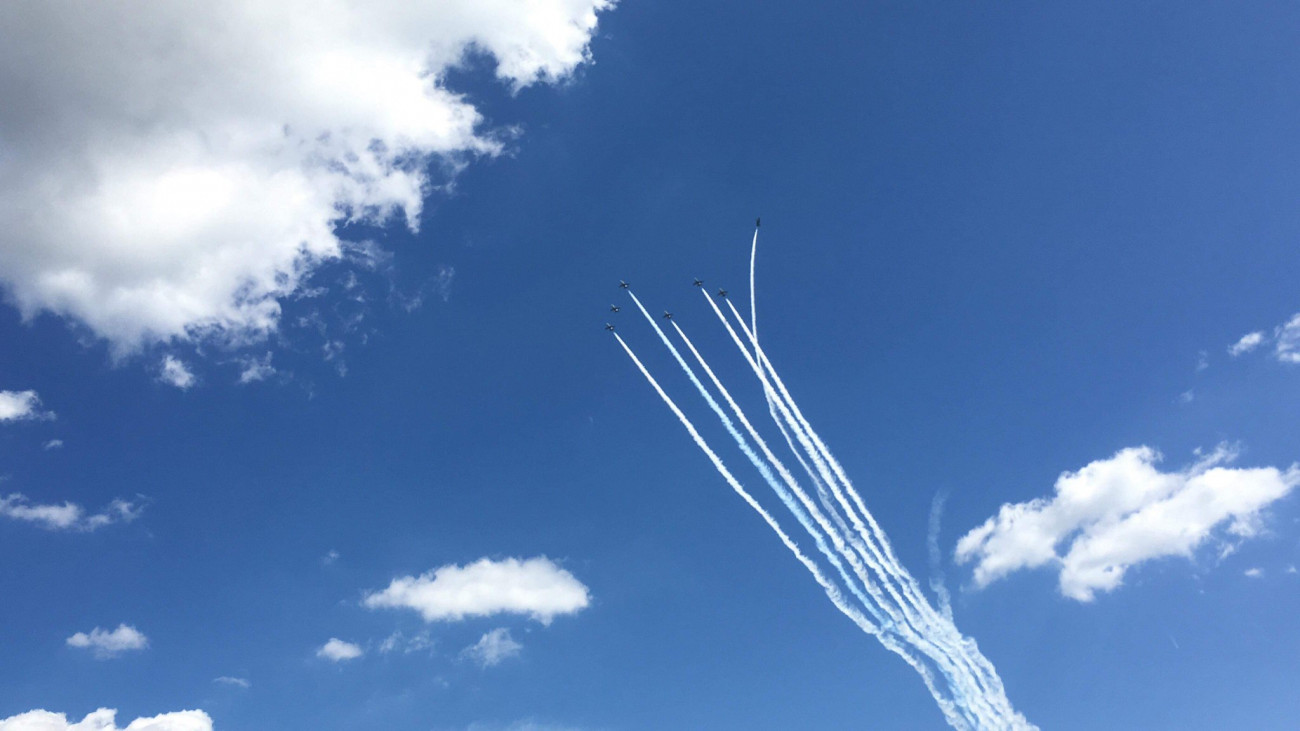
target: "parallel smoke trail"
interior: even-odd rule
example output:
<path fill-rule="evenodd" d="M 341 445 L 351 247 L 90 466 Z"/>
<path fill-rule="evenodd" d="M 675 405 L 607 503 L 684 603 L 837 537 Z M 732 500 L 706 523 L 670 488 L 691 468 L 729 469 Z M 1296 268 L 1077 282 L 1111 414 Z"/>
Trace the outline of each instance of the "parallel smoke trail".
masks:
<path fill-rule="evenodd" d="M 983 717 L 985 711 L 992 712 L 1001 724 L 1024 728 L 1034 728 L 1010 704 L 1001 681 L 992 665 L 979 651 L 974 641 L 961 635 L 954 625 L 940 616 L 924 597 L 915 581 L 897 559 L 881 528 L 867 509 L 841 466 L 805 418 L 751 332 L 746 331 L 758 360 L 779 391 L 778 404 L 787 404 L 794 417 L 790 424 L 797 436 L 804 432 L 815 446 L 808 452 L 820 469 L 823 462 L 829 465 L 838 481 L 824 474 L 842 505 L 843 501 L 840 488 L 850 497 L 870 526 L 868 534 L 855 511 L 843 504 L 851 519 L 865 537 L 875 538 L 867 544 L 878 544 L 887 558 L 882 561 L 909 599 L 913 609 L 922 615 L 927 629 L 937 635 L 932 638 L 960 656 L 959 663 L 969 666 L 969 673 L 961 672 L 962 678 L 949 677 L 970 704 L 969 709 Z M 728 300 L 728 304 L 741 329 L 747 330 L 743 319 Z M 800 442 L 807 448 L 807 443 L 801 437 Z M 783 416 L 790 414 L 783 409 Z"/>
<path fill-rule="evenodd" d="M 848 575 L 836 555 L 826 546 L 822 535 L 809 521 L 809 517 L 794 501 L 789 492 L 778 483 L 768 467 L 755 453 L 705 387 L 634 293 L 629 290 L 628 294 L 682 369 L 730 434 L 737 445 L 755 467 L 784 504 L 814 541 L 818 549 L 833 565 L 848 588 L 879 623 L 893 622 L 883 617 L 877 606 L 867 599 Z M 748 424 L 742 413 L 741 418 Z"/>
<path fill-rule="evenodd" d="M 903 620 L 896 625 L 906 638 L 936 663 L 956 695 L 965 700 L 962 707 L 970 713 L 972 723 L 981 727 L 992 725 L 1001 715 L 985 701 L 986 691 L 979 687 L 980 682 L 971 680 L 971 669 L 962 648 L 954 647 L 942 630 L 923 620 L 910 597 L 904 598 L 891 580 L 897 576 L 899 569 L 890 565 L 843 496 L 824 460 L 809 440 L 801 425 L 795 422 L 784 399 L 773 391 L 762 368 L 743 346 L 734 330 L 713 301 L 706 294 L 706 299 L 728 331 L 737 347 L 763 383 L 770 407 L 775 406 L 816 465 L 825 483 L 830 485 L 840 506 L 852 517 L 860 532 L 856 534 L 845 528 L 844 533 L 862 558 L 877 572 L 885 589 L 895 603 L 893 607 L 881 600 L 882 606 L 895 618 L 901 610 Z M 828 511 L 843 525 L 843 520 L 822 491 L 820 496 Z M 820 487 L 821 483 L 800 456 L 800 461 L 812 480 Z M 761 359 L 762 351 L 751 338 L 757 354 Z M 740 326 L 750 335 L 742 320 L 738 320 Z M 782 426 L 782 419 L 777 419 L 778 426 Z"/>
<path fill-rule="evenodd" d="M 958 713 L 953 703 L 943 697 L 929 668 L 907 648 L 901 645 L 890 636 L 881 634 L 880 629 L 845 600 L 841 592 L 822 572 L 815 562 L 808 558 L 772 517 L 743 487 L 729 471 L 718 456 L 707 444 L 694 426 L 667 394 L 621 337 L 614 333 L 616 339 L 648 382 L 686 429 L 699 448 L 704 452 L 727 483 L 751 508 L 757 512 L 785 545 L 813 576 L 837 608 L 865 632 L 877 636 L 886 647 L 900 656 L 919 673 L 932 696 L 936 698 L 942 712 L 953 727 L 965 731 L 971 728 Z"/>

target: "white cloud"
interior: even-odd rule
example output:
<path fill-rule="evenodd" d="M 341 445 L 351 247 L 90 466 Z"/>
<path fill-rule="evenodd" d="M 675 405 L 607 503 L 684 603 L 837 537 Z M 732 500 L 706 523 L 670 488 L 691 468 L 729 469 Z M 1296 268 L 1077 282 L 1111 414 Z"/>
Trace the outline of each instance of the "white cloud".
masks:
<path fill-rule="evenodd" d="M 125 354 L 149 343 L 207 335 L 238 343 L 258 339 L 277 328 L 281 298 L 293 293 L 317 266 L 342 254 L 333 226 L 344 221 L 380 222 L 399 215 L 414 229 L 429 182 L 424 170 L 431 160 L 453 169 L 475 156 L 496 154 L 503 148 L 471 102 L 445 88 L 445 74 L 471 50 L 494 57 L 497 77 L 513 88 L 560 80 L 586 60 L 598 13 L 613 4 L 608 0 L 443 0 L 428 3 L 286 0 L 270 4 L 249 0 L 191 5 L 52 2 L 0 5 L 0 141 L 0 278 L 25 318 L 46 310 L 72 318 Z"/>
<path fill-rule="evenodd" d="M 365 596 L 364 605 L 373 608 L 405 608 L 419 611 L 426 621 L 457 620 L 472 616 L 487 616 L 503 613 L 525 614 L 544 624 L 549 624 L 555 616 L 573 614 L 589 605 L 589 590 L 579 580 L 546 557 L 524 559 L 508 558 L 498 562 L 485 558 L 465 566 L 447 565 L 417 577 L 407 576 L 394 579 L 386 589 Z"/>
<path fill-rule="evenodd" d="M 1155 466 L 1161 456 L 1150 447 L 1127 448 L 1108 459 L 1096 461 L 1075 472 L 1066 472 L 1056 480 L 1054 496 L 1016 504 L 1004 504 L 996 515 L 958 540 L 955 559 L 960 563 L 975 562 L 974 583 L 980 588 L 1017 570 L 1051 565 L 1059 570 L 1059 588 L 1066 597 L 1089 602 L 1097 591 L 1110 591 L 1120 586 L 1127 569 L 1154 558 L 1189 555 L 1222 524 L 1233 537 L 1243 539 L 1258 534 L 1263 510 L 1300 484 L 1300 467 L 1293 465 L 1284 472 L 1274 468 L 1230 468 L 1222 466 L 1236 458 L 1236 451 L 1222 445 L 1190 467 L 1178 472 L 1160 472 Z"/>
<path fill-rule="evenodd" d="M 159 374 L 159 380 L 182 390 L 186 390 L 195 384 L 196 378 L 184 362 L 171 355 L 165 355 L 161 363 Z"/>
<path fill-rule="evenodd" d="M 408 637 L 400 631 L 396 631 L 384 640 L 379 647 L 380 654 L 387 654 L 399 651 L 406 654 L 432 649 L 435 644 L 427 630 Z"/>
<path fill-rule="evenodd" d="M 494 666 L 507 659 L 518 656 L 522 650 L 523 646 L 512 638 L 507 628 L 496 628 L 484 634 L 477 643 L 462 650 L 461 657 L 467 658 L 476 662 L 484 668 Z"/>
<path fill-rule="evenodd" d="M 64 446 L 64 442 L 60 439 L 53 439 L 46 441 L 43 445 L 43 449 L 47 451 L 61 448 Z"/>
<path fill-rule="evenodd" d="M 118 499 L 113 500 L 102 512 L 88 515 L 80 505 L 66 501 L 61 504 L 32 504 L 22 493 L 12 493 L 6 496 L 0 496 L 0 517 L 34 523 L 47 530 L 64 530 L 82 532 L 89 532 L 105 526 L 120 522 L 130 522 L 139 517 L 144 507 L 140 504 Z"/>
<path fill-rule="evenodd" d="M 268 351 L 260 358 L 245 358 L 241 360 L 241 372 L 238 380 L 240 384 L 246 384 L 263 381 L 272 376 L 277 372 L 271 363 L 272 353 Z"/>
<path fill-rule="evenodd" d="M 1300 364 L 1300 313 L 1297 313 L 1288 321 L 1275 330 L 1275 356 L 1280 362 L 1295 364 Z"/>
<path fill-rule="evenodd" d="M 1265 333 L 1261 331 L 1255 331 L 1247 334 L 1241 337 L 1236 343 L 1229 347 L 1228 351 L 1231 356 L 1235 357 L 1251 351 L 1261 345 L 1265 339 Z"/>
<path fill-rule="evenodd" d="M 321 559 L 323 565 L 331 565 L 339 559 L 341 554 L 337 550 L 331 549 Z"/>
<path fill-rule="evenodd" d="M 1244 575 L 1251 578 L 1261 578 L 1263 575 L 1263 570 L 1257 567 L 1253 567 L 1244 571 Z"/>
<path fill-rule="evenodd" d="M 251 683 L 247 679 L 229 676 L 220 676 L 213 680 L 214 683 L 247 689 L 251 687 Z"/>
<path fill-rule="evenodd" d="M 317 650 L 316 656 L 336 662 L 354 659 L 362 656 L 364 652 L 360 646 L 335 638 L 330 638 L 324 645 Z"/>
<path fill-rule="evenodd" d="M 1187 404 L 1193 402 L 1195 399 L 1195 394 L 1194 389 L 1190 389 L 1180 394 L 1179 399 L 1180 403 Z"/>
<path fill-rule="evenodd" d="M 0 422 L 30 419 L 52 419 L 56 417 L 53 412 L 41 411 L 40 406 L 41 401 L 36 391 L 31 390 L 23 391 L 0 391 Z"/>
<path fill-rule="evenodd" d="M 100 708 L 86 716 L 81 722 L 75 723 L 69 721 L 64 713 L 53 713 L 43 710 L 35 710 L 0 720 L 0 731 L 119 731 L 116 720 L 116 709 Z M 137 718 L 120 731 L 213 731 L 213 720 L 202 710 L 179 711 L 146 718 Z"/>
<path fill-rule="evenodd" d="M 148 647 L 148 638 L 132 626 L 121 624 L 114 630 L 109 631 L 96 627 L 88 634 L 79 632 L 66 639 L 67 646 L 79 648 L 91 649 L 97 659 L 109 659 L 127 651 L 138 651 Z"/>

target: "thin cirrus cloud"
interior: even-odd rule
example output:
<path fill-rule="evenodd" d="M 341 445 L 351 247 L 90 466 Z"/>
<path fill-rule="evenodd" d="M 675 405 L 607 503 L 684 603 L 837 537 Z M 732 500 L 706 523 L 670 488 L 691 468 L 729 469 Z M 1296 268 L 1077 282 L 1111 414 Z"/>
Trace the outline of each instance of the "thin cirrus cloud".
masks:
<path fill-rule="evenodd" d="M 96 659 L 108 659 L 116 657 L 125 652 L 143 650 L 149 646 L 148 638 L 134 627 L 123 623 L 111 631 L 96 627 L 89 633 L 79 632 L 66 639 L 66 644 L 71 647 L 91 650 Z"/>
<path fill-rule="evenodd" d="M 525 615 L 547 626 L 557 616 L 573 614 L 587 607 L 590 600 L 589 589 L 569 572 L 543 556 L 526 559 L 507 558 L 498 562 L 485 558 L 464 566 L 446 565 L 421 575 L 394 578 L 387 588 L 367 595 L 362 602 L 368 608 L 401 608 L 415 610 L 428 622 L 460 620 L 469 617 L 485 617 L 504 613 Z"/>
<path fill-rule="evenodd" d="M 1246 334 L 1228 348 L 1229 355 L 1236 357 L 1254 351 L 1265 345 L 1272 345 L 1272 356 L 1281 363 L 1300 364 L 1300 312 L 1285 322 L 1275 327 L 1271 332 L 1257 331 Z"/>
<path fill-rule="evenodd" d="M 135 719 L 122 730 L 116 725 L 116 709 L 101 708 L 88 714 L 79 722 L 70 722 L 65 713 L 55 713 L 44 710 L 33 710 L 0 720 L 0 731 L 213 731 L 213 722 L 210 716 L 201 710 L 189 710 L 162 714 L 152 717 Z"/>
<path fill-rule="evenodd" d="M 435 3 L 379 2 L 310 3 L 305 0 L 137 6 L 59 1 L 0 6 L 0 95 L 0 140 L 0 284 L 25 318 L 49 311 L 85 327 L 123 356 L 155 343 L 208 337 L 236 345 L 260 340 L 278 328 L 281 299 L 296 292 L 321 264 L 344 256 L 334 226 L 347 222 L 383 223 L 396 216 L 414 230 L 431 181 L 425 170 L 436 162 L 449 174 L 476 157 L 497 155 L 505 146 L 471 101 L 445 87 L 444 78 L 472 51 L 495 59 L 497 78 L 513 89 L 562 80 L 587 60 L 599 13 L 613 6 L 612 0 L 447 0 Z"/>
<path fill-rule="evenodd" d="M 61 504 L 35 504 L 20 492 L 0 496 L 0 517 L 31 523 L 49 531 L 90 532 L 115 523 L 128 523 L 138 518 L 143 510 L 143 505 L 120 499 L 114 500 L 100 513 L 88 514 L 82 506 L 66 501 Z"/>
<path fill-rule="evenodd" d="M 34 419 L 52 419 L 56 416 L 51 412 L 41 410 L 41 399 L 35 390 L 25 390 L 23 391 L 0 391 L 0 422 L 16 421 Z"/>
<path fill-rule="evenodd" d="M 523 645 L 513 639 L 508 628 L 496 628 L 484 634 L 477 643 L 468 647 L 461 651 L 460 656 L 475 662 L 484 668 L 495 666 L 507 659 L 518 656 L 522 651 Z"/>
<path fill-rule="evenodd" d="M 1188 557 L 1221 526 L 1229 539 L 1241 541 L 1259 534 L 1265 509 L 1300 484 L 1300 468 L 1234 468 L 1223 466 L 1237 459 L 1237 450 L 1223 445 L 1181 471 L 1163 472 L 1158 469 L 1159 453 L 1148 447 L 1125 448 L 1111 458 L 1095 461 L 1075 472 L 1066 472 L 1057 479 L 1053 497 L 1003 505 L 997 514 L 959 539 L 956 549 L 957 563 L 974 563 L 974 585 L 981 588 L 1018 570 L 1050 566 L 1059 571 L 1059 589 L 1064 596 L 1084 602 L 1093 600 L 1097 592 L 1110 592 L 1122 585 L 1127 570 L 1151 559 L 1174 556 Z"/>

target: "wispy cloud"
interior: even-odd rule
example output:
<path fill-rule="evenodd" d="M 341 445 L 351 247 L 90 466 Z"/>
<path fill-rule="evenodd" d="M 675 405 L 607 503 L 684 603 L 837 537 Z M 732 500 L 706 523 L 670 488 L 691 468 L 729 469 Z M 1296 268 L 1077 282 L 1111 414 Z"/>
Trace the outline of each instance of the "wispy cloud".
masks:
<path fill-rule="evenodd" d="M 41 411 L 41 401 L 36 391 L 31 390 L 23 391 L 0 391 L 0 422 L 14 421 L 34 419 L 54 419 L 55 415 L 52 411 Z"/>
<path fill-rule="evenodd" d="M 143 512 L 143 504 L 115 498 L 102 512 L 88 515 L 80 505 L 66 501 L 61 504 L 33 504 L 22 493 L 12 493 L 6 496 L 0 496 L 0 517 L 33 523 L 47 530 L 56 531 L 61 530 L 81 532 L 88 532 L 119 522 L 132 522 Z"/>
<path fill-rule="evenodd" d="M 1263 570 L 1257 567 L 1253 567 L 1244 571 L 1244 576 L 1251 578 L 1262 578 L 1264 574 Z"/>
<path fill-rule="evenodd" d="M 247 689 L 251 687 L 250 681 L 244 678 L 228 676 L 221 676 L 214 679 L 213 682 L 218 684 Z"/>
<path fill-rule="evenodd" d="M 460 653 L 461 657 L 474 661 L 484 668 L 494 666 L 507 659 L 515 657 L 521 653 L 523 645 L 514 640 L 507 628 L 496 628 L 484 634 L 477 643 L 466 648 Z"/>
<path fill-rule="evenodd" d="M 496 561 L 484 558 L 466 566 L 446 565 L 417 577 L 409 576 L 395 578 L 385 590 L 367 594 L 363 605 L 372 608 L 403 608 L 418 611 L 426 621 L 459 620 L 468 617 L 509 613 L 526 615 L 546 625 L 557 616 L 573 614 L 589 606 L 589 590 L 579 580 L 546 557 L 523 559 L 512 558 Z"/>
<path fill-rule="evenodd" d="M 187 390 L 195 384 L 196 379 L 189 367 L 182 361 L 171 355 L 166 355 L 161 362 L 159 370 L 159 380 L 182 390 Z"/>
<path fill-rule="evenodd" d="M 1228 348 L 1228 352 L 1234 357 L 1253 351 L 1267 344 L 1272 344 L 1272 356 L 1281 363 L 1300 364 L 1300 312 L 1285 322 L 1275 327 L 1271 332 L 1259 331 L 1248 333 Z"/>
<path fill-rule="evenodd" d="M 408 654 L 432 649 L 435 644 L 427 630 L 411 636 L 406 636 L 400 631 L 396 631 L 380 643 L 378 650 L 381 654 L 387 654 L 397 652 Z"/>
<path fill-rule="evenodd" d="M 60 439 L 50 439 L 43 444 L 42 448 L 47 451 L 58 449 L 64 447 L 64 442 Z"/>
<path fill-rule="evenodd" d="M 89 634 L 79 632 L 66 639 L 67 646 L 78 648 L 90 649 L 96 659 L 109 659 L 129 651 L 138 651 L 147 648 L 149 643 L 147 637 L 132 626 L 121 623 L 116 629 L 109 631 L 96 627 Z"/>
<path fill-rule="evenodd" d="M 359 658 L 365 653 L 359 645 L 341 640 L 337 638 L 331 638 L 317 650 L 316 655 L 321 658 L 339 662 Z"/>
<path fill-rule="evenodd" d="M 241 385 L 263 381 L 275 375 L 277 371 L 271 362 L 272 358 L 272 353 L 268 351 L 262 357 L 247 357 L 240 360 L 241 370 L 238 381 Z"/>
<path fill-rule="evenodd" d="M 1262 511 L 1300 484 L 1300 468 L 1231 468 L 1224 466 L 1238 457 L 1236 449 L 1222 445 L 1187 468 L 1172 473 L 1157 470 L 1160 454 L 1147 446 L 1125 449 L 1108 459 L 1096 461 L 1075 472 L 1066 472 L 1056 480 L 1054 496 L 1002 506 L 998 514 L 960 538 L 955 552 L 958 563 L 975 563 L 974 584 L 980 588 L 1017 570 L 1048 566 L 1059 569 L 1059 585 L 1063 596 L 1090 602 L 1098 591 L 1109 592 L 1120 586 L 1128 569 L 1152 559 L 1169 556 L 1189 556 L 1221 525 L 1232 538 L 1240 540 L 1255 536 L 1261 529 Z"/>

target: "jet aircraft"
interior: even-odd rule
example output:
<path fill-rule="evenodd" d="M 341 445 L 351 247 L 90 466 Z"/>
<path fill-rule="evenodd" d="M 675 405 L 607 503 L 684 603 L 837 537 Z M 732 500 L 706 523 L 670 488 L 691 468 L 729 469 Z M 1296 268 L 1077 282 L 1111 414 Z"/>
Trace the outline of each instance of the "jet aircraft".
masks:
<path fill-rule="evenodd" d="M 665 311 L 664 310 L 663 318 L 665 319 L 669 319 L 671 320 L 673 316 L 671 312 Z"/>
<path fill-rule="evenodd" d="M 728 294 L 727 290 L 723 289 L 719 289 L 716 296 L 725 298 Z"/>
<path fill-rule="evenodd" d="M 757 218 L 756 219 L 756 228 L 762 227 L 761 226 L 761 217 Z"/>
<path fill-rule="evenodd" d="M 627 289 L 628 289 L 630 285 L 626 281 L 620 280 L 620 285 L 619 283 L 620 288 Z"/>
<path fill-rule="evenodd" d="M 615 330 L 615 326 L 613 324 L 607 323 L 605 325 L 605 330 L 609 331 L 613 331 Z"/>
<path fill-rule="evenodd" d="M 621 308 L 616 305 L 612 304 L 610 306 L 610 312 L 616 313 L 620 312 Z"/>
<path fill-rule="evenodd" d="M 694 286 L 698 287 L 702 287 L 703 283 L 703 280 L 694 277 L 693 282 Z"/>

